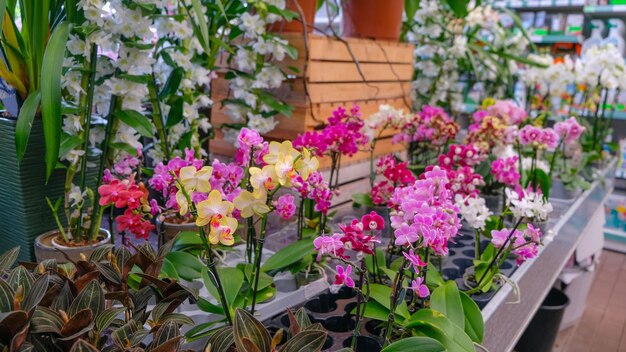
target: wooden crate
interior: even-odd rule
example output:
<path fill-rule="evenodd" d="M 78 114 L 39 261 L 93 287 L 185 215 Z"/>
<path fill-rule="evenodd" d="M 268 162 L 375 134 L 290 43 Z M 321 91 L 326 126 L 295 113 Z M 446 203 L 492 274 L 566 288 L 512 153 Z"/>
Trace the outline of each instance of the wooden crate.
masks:
<path fill-rule="evenodd" d="M 295 109 L 291 117 L 279 115 L 275 118 L 279 122 L 274 130 L 264 136 L 271 140 L 293 140 L 300 133 L 323 126 L 336 108 L 342 106 L 348 109 L 354 104 L 358 104 L 365 118 L 378 111 L 380 105 L 385 104 L 409 110 L 411 105 L 410 96 L 413 73 L 413 46 L 409 44 L 361 39 L 346 39 L 342 41 L 318 35 L 309 35 L 306 44 L 303 34 L 284 34 L 291 45 L 297 49 L 299 56 L 297 60 L 287 59 L 280 64 L 285 72 L 290 72 L 290 67 L 294 67 L 298 70 L 279 88 L 272 91 L 274 95 Z M 217 128 L 216 137 L 211 143 L 211 150 L 218 154 L 232 155 L 236 149 L 223 139 L 223 134 L 218 130 L 221 125 L 230 121 L 220 102 L 230 96 L 227 80 L 219 78 L 213 81 L 213 99 L 215 103 L 212 113 L 212 123 Z M 376 155 L 382 155 L 402 150 L 401 145 L 392 145 L 389 137 L 395 133 L 391 130 L 377 145 Z M 342 164 L 357 162 L 368 158 L 370 153 L 362 152 L 350 158 L 342 158 Z M 330 160 L 322 160 L 322 166 L 330 165 Z"/>

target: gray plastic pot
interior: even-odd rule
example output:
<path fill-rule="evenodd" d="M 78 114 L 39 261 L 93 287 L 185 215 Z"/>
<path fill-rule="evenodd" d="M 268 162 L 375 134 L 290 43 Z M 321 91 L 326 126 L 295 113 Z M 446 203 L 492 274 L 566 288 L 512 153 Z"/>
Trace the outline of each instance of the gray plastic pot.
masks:
<path fill-rule="evenodd" d="M 59 263 L 67 263 L 68 261 L 63 254 L 64 252 L 71 260 L 76 261 L 81 260 L 81 253 L 87 258 L 97 249 L 107 244 L 111 243 L 111 235 L 109 231 L 105 229 L 100 229 L 101 240 L 95 243 L 86 246 L 76 247 L 71 247 L 65 246 L 55 241 L 55 238 L 59 236 L 59 230 L 51 230 L 39 236 L 35 239 L 34 248 L 35 256 L 38 263 L 48 259 L 54 259 Z"/>
<path fill-rule="evenodd" d="M 563 200 L 572 200 L 576 198 L 581 193 L 581 189 L 579 188 L 572 190 L 568 189 L 562 181 L 556 178 L 553 178 L 550 191 L 550 198 L 558 199 Z"/>

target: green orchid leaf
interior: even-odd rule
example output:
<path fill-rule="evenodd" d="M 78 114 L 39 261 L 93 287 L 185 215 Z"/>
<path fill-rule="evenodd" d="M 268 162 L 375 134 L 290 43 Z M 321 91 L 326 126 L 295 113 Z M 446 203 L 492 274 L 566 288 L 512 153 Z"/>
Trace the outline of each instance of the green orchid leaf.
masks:
<path fill-rule="evenodd" d="M 476 343 L 482 343 L 484 336 L 484 321 L 480 310 L 476 303 L 465 293 L 461 291 L 460 295 L 465 321 L 465 331 L 470 338 Z"/>
<path fill-rule="evenodd" d="M 261 269 L 266 272 L 279 271 L 288 269 L 288 267 L 303 259 L 304 257 L 312 255 L 314 248 L 312 239 L 304 239 L 286 246 L 274 254 L 263 264 Z"/>
<path fill-rule="evenodd" d="M 30 93 L 20 109 L 16 126 L 15 134 L 16 150 L 18 162 L 21 162 L 25 154 L 31 130 L 35 116 L 40 105 L 41 97 L 40 91 L 37 90 Z"/>
<path fill-rule="evenodd" d="M 48 179 L 51 176 L 56 166 L 59 155 L 62 120 L 61 112 L 62 108 L 61 103 L 62 99 L 61 92 L 61 78 L 63 67 L 63 61 L 65 56 L 66 44 L 69 37 L 70 25 L 68 22 L 62 22 L 52 33 L 44 53 L 41 71 L 41 111 L 44 130 L 45 147 L 46 173 Z"/>
<path fill-rule="evenodd" d="M 444 285 L 437 288 L 432 292 L 430 300 L 431 308 L 444 314 L 450 321 L 458 326 L 463 330 L 465 321 L 463 313 L 463 307 L 461 301 L 460 294 L 456 282 L 451 280 L 446 282 Z"/>
<path fill-rule="evenodd" d="M 444 352 L 448 350 L 444 347 L 441 343 L 434 339 L 427 337 L 408 337 L 397 341 L 384 348 L 381 352 L 402 352 L 409 351 L 432 352 Z"/>

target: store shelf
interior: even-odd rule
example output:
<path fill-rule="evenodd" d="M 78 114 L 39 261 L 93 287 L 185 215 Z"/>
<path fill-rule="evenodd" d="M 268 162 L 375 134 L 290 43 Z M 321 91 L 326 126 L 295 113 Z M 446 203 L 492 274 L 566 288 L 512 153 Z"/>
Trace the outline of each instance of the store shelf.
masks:
<path fill-rule="evenodd" d="M 555 281 L 561 271 L 582 240 L 586 228 L 595 214 L 602 214 L 604 203 L 613 189 L 613 175 L 615 171 L 615 161 L 603 172 L 604 180 L 594 182 L 591 188 L 583 193 L 561 216 L 551 228 L 555 235 L 551 241 L 544 239 L 547 243 L 539 249 L 538 257 L 531 262 L 524 264 L 518 268 L 510 278 L 523 294 L 521 301 L 514 304 L 508 304 L 516 300 L 514 292 L 510 285 L 504 285 L 494 296 L 482 311 L 485 322 L 485 331 L 489 331 L 483 344 L 489 351 L 511 351 Z"/>
<path fill-rule="evenodd" d="M 533 43 L 540 44 L 568 43 L 581 44 L 584 38 L 580 35 L 549 35 L 541 36 L 533 35 L 529 37 Z"/>
<path fill-rule="evenodd" d="M 505 7 L 510 9 L 528 11 L 543 11 L 568 13 L 580 12 L 584 6 L 584 0 L 539 0 L 531 1 L 533 0 L 521 1 L 509 0 L 507 1 L 501 1 L 496 3 L 496 6 L 501 7 Z"/>
<path fill-rule="evenodd" d="M 605 241 L 604 248 L 619 252 L 626 253 L 626 232 L 618 229 L 605 227 L 604 230 L 604 237 Z"/>
<path fill-rule="evenodd" d="M 626 5 L 619 5 L 592 5 L 584 6 L 583 13 L 589 16 L 593 17 L 614 16 L 626 16 Z"/>

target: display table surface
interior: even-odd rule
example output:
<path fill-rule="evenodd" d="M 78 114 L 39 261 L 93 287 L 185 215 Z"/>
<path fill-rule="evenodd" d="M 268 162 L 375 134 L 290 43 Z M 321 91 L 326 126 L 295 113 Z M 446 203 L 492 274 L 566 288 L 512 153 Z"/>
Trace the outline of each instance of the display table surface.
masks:
<path fill-rule="evenodd" d="M 520 292 L 520 302 L 515 303 L 516 297 L 510 285 L 503 286 L 482 310 L 483 317 L 485 321 L 485 339 L 483 345 L 490 351 L 511 351 L 538 309 L 564 267 L 578 246 L 583 236 L 584 231 L 592 217 L 612 191 L 614 179 L 614 167 L 608 167 L 603 173 L 604 177 L 600 177 L 592 186 L 568 206 L 562 207 L 564 211 L 553 225 L 552 230 L 553 237 L 548 236 L 549 243 L 539 249 L 538 257 L 524 264 L 515 271 L 510 279 L 518 285 Z"/>

